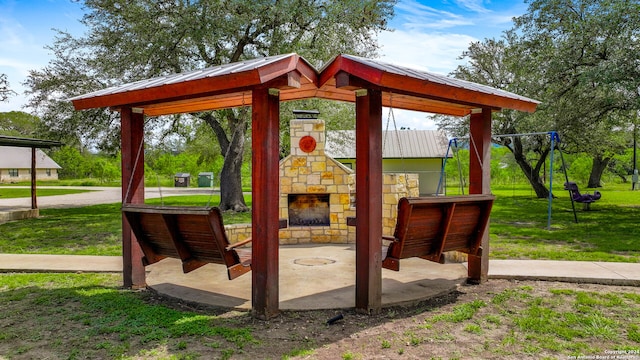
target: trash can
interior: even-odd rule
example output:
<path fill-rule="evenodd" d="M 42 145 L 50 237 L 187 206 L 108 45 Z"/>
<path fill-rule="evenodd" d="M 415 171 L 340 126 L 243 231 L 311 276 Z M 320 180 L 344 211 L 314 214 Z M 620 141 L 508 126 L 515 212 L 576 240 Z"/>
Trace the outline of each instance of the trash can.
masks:
<path fill-rule="evenodd" d="M 198 187 L 213 187 L 213 172 L 200 172 L 198 175 Z"/>
<path fill-rule="evenodd" d="M 190 177 L 191 177 L 189 173 L 177 173 L 174 178 L 174 187 L 189 187 L 190 185 Z"/>

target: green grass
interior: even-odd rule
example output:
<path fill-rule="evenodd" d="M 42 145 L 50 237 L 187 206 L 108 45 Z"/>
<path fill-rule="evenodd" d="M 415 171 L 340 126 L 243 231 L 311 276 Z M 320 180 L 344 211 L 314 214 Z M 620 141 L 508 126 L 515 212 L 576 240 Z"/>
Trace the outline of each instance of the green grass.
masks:
<path fill-rule="evenodd" d="M 516 189 L 505 187 L 497 187 L 492 190 L 497 197 L 492 211 L 490 229 L 490 257 L 496 259 L 539 259 L 595 261 L 640 262 L 640 243 L 636 239 L 637 220 L 640 216 L 640 191 L 631 191 L 619 185 L 601 189 L 602 199 L 592 204 L 592 211 L 583 211 L 581 204 L 576 203 L 578 223 L 575 223 L 570 199 L 566 191 L 555 191 L 557 198 L 553 200 L 551 229 L 547 230 L 547 220 L 548 200 L 538 199 L 528 193 L 527 186 L 521 186 Z"/>
<path fill-rule="evenodd" d="M 30 219 L 0 224 L 0 253 L 7 253 L 24 254 L 28 253 L 49 254 L 102 255 L 118 256 L 122 254 L 121 241 L 121 222 L 120 203 L 75 208 L 55 209 L 41 209 L 39 218 Z M 180 205 L 203 206 L 207 204 L 209 196 L 197 195 L 195 196 L 180 196 L 164 198 L 165 204 L 170 205 Z M 223 216 L 226 224 L 241 223 L 247 223 L 251 221 L 251 213 L 242 213 L 226 212 Z M 149 203 L 160 204 L 160 199 L 150 199 Z M 219 203 L 219 197 L 213 196 L 212 204 Z M 248 205 L 252 204 L 248 198 Z"/>
<path fill-rule="evenodd" d="M 216 316 L 177 310 L 151 302 L 150 293 L 127 291 L 117 288 L 121 277 L 111 274 L 1 274 L 0 279 L 0 305 L 3 310 L 0 323 L 8 321 L 19 322 L 22 326 L 0 326 L 0 352 L 9 359 L 34 350 L 45 342 L 50 351 L 60 358 L 121 358 L 133 348 L 139 349 L 138 354 L 151 354 L 166 346 L 173 353 L 188 355 L 197 343 L 217 341 L 219 352 L 241 352 L 245 346 L 256 343 L 250 328 L 234 326 L 234 318 L 222 319 Z M 238 313 L 237 316 L 248 317 L 247 313 Z"/>
<path fill-rule="evenodd" d="M 90 178 L 85 178 L 83 179 L 66 179 L 50 180 L 42 181 L 38 180 L 36 184 L 38 187 L 57 186 L 101 186 L 116 187 L 120 186 L 120 181 L 101 181 L 100 179 Z M 20 181 L 13 183 L 6 183 L 0 184 L 0 188 L 7 186 L 9 187 L 14 186 L 30 186 L 30 181 Z"/>
<path fill-rule="evenodd" d="M 88 189 L 87 190 L 75 189 L 55 189 L 42 187 L 36 187 L 36 194 L 38 197 L 43 196 L 65 195 L 70 194 L 74 194 L 88 192 L 93 191 Z M 31 197 L 31 192 L 30 188 L 14 188 L 0 187 L 0 199 L 17 198 L 26 198 Z"/>
<path fill-rule="evenodd" d="M 603 350 L 622 349 L 638 349 L 640 342 L 638 336 L 638 327 L 632 319 L 637 319 L 640 314 L 635 289 L 629 287 L 629 292 L 598 293 L 578 290 L 552 289 L 542 293 L 533 294 L 532 289 L 520 288 L 511 288 L 493 295 L 492 300 L 481 306 L 474 306 L 475 301 L 453 306 L 450 310 L 440 313 L 429 315 L 424 319 L 426 323 L 440 323 L 432 329 L 418 327 L 426 332 L 421 335 L 433 339 L 440 339 L 440 334 L 459 329 L 488 343 L 474 355 L 472 350 L 466 356 L 481 358 L 488 349 L 495 356 L 509 357 L 519 355 L 523 352 L 531 356 L 547 356 L 551 354 L 562 354 L 575 356 L 586 355 L 603 355 Z M 504 331 L 487 333 L 499 326 Z M 480 312 L 490 314 L 482 316 L 472 316 Z M 465 341 L 474 342 L 476 338 L 472 336 Z M 459 316 L 463 312 L 469 316 Z"/>
<path fill-rule="evenodd" d="M 575 223 L 570 201 L 566 191 L 556 191 L 556 198 L 553 202 L 551 231 L 547 229 L 547 199 L 535 199 L 529 187 L 520 185 L 515 187 L 495 187 L 493 191 L 497 198 L 493 208 L 490 227 L 490 259 L 533 259 L 632 262 L 640 262 L 640 243 L 637 239 L 637 222 L 640 217 L 640 191 L 630 191 L 626 185 L 612 185 L 602 189 L 602 199 L 592 205 L 592 211 L 583 211 L 579 205 L 577 213 L 579 222 Z M 111 255 L 120 255 L 120 204 L 110 204 L 71 209 L 42 209 L 40 218 L 0 224 L 0 253 L 33 253 Z M 205 206 L 209 203 L 215 206 L 219 201 L 219 196 L 198 195 L 169 197 L 163 199 L 165 205 Z M 223 215 L 225 224 L 251 223 L 251 214 L 227 212 Z M 161 199 L 148 199 L 149 204 L 161 204 Z M 251 207 L 251 198 L 247 195 L 247 205 Z"/>

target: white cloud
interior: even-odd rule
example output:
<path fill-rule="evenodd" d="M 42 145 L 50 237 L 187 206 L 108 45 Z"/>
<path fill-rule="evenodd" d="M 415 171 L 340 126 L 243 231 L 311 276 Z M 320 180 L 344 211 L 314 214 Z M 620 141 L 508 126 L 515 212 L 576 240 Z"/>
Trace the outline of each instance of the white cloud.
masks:
<path fill-rule="evenodd" d="M 474 12 L 481 13 L 487 13 L 492 11 L 488 9 L 483 5 L 484 1 L 482 0 L 456 0 L 455 2 L 462 8 L 467 9 Z"/>
<path fill-rule="evenodd" d="M 389 117 L 389 108 L 383 108 L 383 126 L 385 130 L 389 122 L 388 129 L 391 130 L 400 130 L 402 127 L 417 130 L 433 130 L 437 129 L 436 124 L 428 117 L 432 114 L 421 112 L 398 109 L 393 109 L 393 117 Z M 395 118 L 396 127 L 394 128 L 393 118 Z"/>
<path fill-rule="evenodd" d="M 470 43 L 478 40 L 473 37 L 464 34 L 442 33 L 429 33 L 414 31 L 397 30 L 393 32 L 385 32 L 380 34 L 379 41 L 382 47 L 380 52 L 382 60 L 400 65 L 437 73 L 446 74 L 454 70 L 462 61 L 456 59 L 461 55 L 464 50 L 468 49 Z"/>
<path fill-rule="evenodd" d="M 405 0 L 399 2 L 396 6 L 396 11 L 399 13 L 403 23 L 403 28 L 412 29 L 443 29 L 472 24 L 468 19 L 461 15 L 424 5 L 414 0 Z"/>

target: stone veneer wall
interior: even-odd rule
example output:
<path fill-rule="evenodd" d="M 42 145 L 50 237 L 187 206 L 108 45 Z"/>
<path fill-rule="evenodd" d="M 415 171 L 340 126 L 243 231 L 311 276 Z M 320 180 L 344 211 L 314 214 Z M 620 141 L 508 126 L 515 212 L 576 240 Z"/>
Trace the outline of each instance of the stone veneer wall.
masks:
<path fill-rule="evenodd" d="M 382 218 L 382 234 L 392 236 L 394 232 L 397 218 L 397 205 L 401 197 L 415 197 L 419 196 L 419 174 L 383 173 L 383 181 Z M 350 227 L 349 232 L 349 243 L 355 242 L 355 227 Z M 355 185 L 355 175 L 352 175 L 350 182 Z"/>
<path fill-rule="evenodd" d="M 349 184 L 349 176 L 354 172 L 337 161 L 325 155 L 325 125 L 323 120 L 315 119 L 297 119 L 290 122 L 291 154 L 280 162 L 280 202 L 279 206 L 281 219 L 288 219 L 288 194 L 329 194 L 330 214 L 330 226 L 302 226 L 290 227 L 280 230 L 280 244 L 327 243 L 346 243 L 348 239 L 347 217 L 355 216 L 355 211 L 351 206 L 351 188 Z M 315 140 L 316 146 L 312 151 L 306 152 L 299 146 L 300 140 L 306 136 L 310 136 Z"/>
<path fill-rule="evenodd" d="M 413 197 L 418 196 L 419 191 L 418 174 L 394 174 L 386 173 L 383 179 L 383 194 L 382 215 L 383 235 L 393 235 L 395 227 L 397 215 L 397 205 L 400 198 L 406 196 Z M 326 231 L 331 229 L 323 229 L 326 227 L 297 227 L 299 228 L 285 229 L 280 230 L 280 244 L 320 243 L 355 243 L 355 227 L 343 227 L 339 233 L 334 236 L 330 236 L 336 231 Z M 234 224 L 232 225 L 225 225 L 226 232 L 230 243 L 235 243 L 251 237 L 251 224 Z M 350 174 L 348 178 L 349 191 L 351 195 L 355 196 L 355 174 Z M 355 216 L 355 210 L 353 202 L 350 201 L 347 206 L 342 207 L 349 216 Z M 291 236 L 299 236 L 299 238 L 291 238 Z M 283 236 L 288 240 L 283 242 Z"/>
<path fill-rule="evenodd" d="M 355 172 L 336 160 L 325 155 L 325 125 L 323 120 L 315 119 L 299 119 L 291 121 L 291 154 L 280 162 L 280 191 L 279 218 L 288 220 L 288 194 L 330 194 L 330 226 L 297 226 L 279 230 L 280 244 L 337 243 L 355 243 L 355 227 L 346 226 L 346 218 L 356 216 L 355 203 Z M 398 174 L 385 173 L 383 177 L 383 187 L 382 222 L 384 235 L 392 235 L 395 228 L 397 213 L 397 204 L 400 198 L 407 196 L 413 197 L 419 195 L 419 187 L 418 174 Z M 251 224 L 236 224 L 225 226 L 230 243 L 241 241 L 251 236 Z M 315 138 L 316 146 L 313 151 L 305 152 L 299 146 L 300 141 L 305 135 Z"/>

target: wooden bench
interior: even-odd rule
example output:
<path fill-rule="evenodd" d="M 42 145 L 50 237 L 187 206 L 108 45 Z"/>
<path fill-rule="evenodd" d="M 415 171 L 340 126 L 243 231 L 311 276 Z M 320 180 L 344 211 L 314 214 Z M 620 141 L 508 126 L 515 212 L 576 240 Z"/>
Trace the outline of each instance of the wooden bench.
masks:
<path fill-rule="evenodd" d="M 143 262 L 145 266 L 159 261 L 167 257 L 176 258 L 182 260 L 183 273 L 188 273 L 208 263 L 221 264 L 227 266 L 228 278 L 232 280 L 251 270 L 251 248 L 238 248 L 250 242 L 250 239 L 230 245 L 223 224 L 220 210 L 216 207 L 199 208 L 191 207 L 167 207 L 138 204 L 127 204 L 122 206 L 122 211 L 130 225 L 144 254 Z"/>
<path fill-rule="evenodd" d="M 398 213 L 396 225 L 393 236 L 383 236 L 382 261 L 382 267 L 399 272 L 401 259 L 417 257 L 436 262 L 444 263 L 444 252 L 451 251 L 458 251 L 477 256 L 481 256 L 482 252 L 481 244 L 482 238 L 489 221 L 490 212 L 495 198 L 493 195 L 469 195 L 465 196 L 455 196 L 408 198 L 400 198 L 398 205 Z M 355 218 L 348 219 L 348 225 L 355 225 Z"/>

